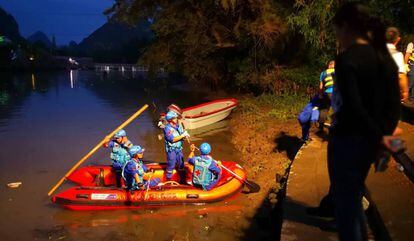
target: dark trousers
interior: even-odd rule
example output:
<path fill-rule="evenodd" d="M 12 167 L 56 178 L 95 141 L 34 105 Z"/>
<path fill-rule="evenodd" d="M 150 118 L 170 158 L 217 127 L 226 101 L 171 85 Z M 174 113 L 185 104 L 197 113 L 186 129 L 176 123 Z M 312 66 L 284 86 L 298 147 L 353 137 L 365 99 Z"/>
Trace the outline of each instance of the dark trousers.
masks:
<path fill-rule="evenodd" d="M 411 65 L 410 68 L 411 68 L 409 72 L 407 74 L 409 85 L 409 98 L 413 99 L 414 101 L 414 65 Z"/>
<path fill-rule="evenodd" d="M 366 223 L 362 205 L 362 199 L 364 192 L 364 183 L 370 168 L 370 165 L 374 162 L 379 144 L 367 137 L 359 136 L 332 136 L 329 141 L 328 146 L 328 168 L 331 185 L 330 189 L 335 209 L 335 214 L 339 238 L 342 241 L 358 241 L 367 240 Z"/>
<path fill-rule="evenodd" d="M 122 186 L 122 181 L 121 183 L 122 175 L 122 170 L 116 169 L 114 169 L 116 180 L 116 186 L 119 188 L 123 187 Z"/>
<path fill-rule="evenodd" d="M 311 126 L 311 122 L 310 120 L 304 123 L 300 123 L 302 128 L 302 139 L 303 141 L 307 141 L 309 138 L 309 134 Z"/>
<path fill-rule="evenodd" d="M 319 109 L 320 112 L 318 121 L 320 125 L 320 127 L 323 127 L 324 124 L 328 118 L 329 108 L 330 110 L 331 104 L 331 98 L 332 94 L 328 94 L 324 93 L 323 98 L 322 96 L 321 103 Z"/>
<path fill-rule="evenodd" d="M 181 181 L 185 180 L 185 177 L 183 180 L 183 174 L 182 174 L 184 167 L 184 158 L 182 150 L 177 149 L 175 150 L 171 150 L 168 152 L 167 153 L 167 159 L 166 176 L 167 180 L 171 180 L 174 168 L 175 170 L 176 168 L 179 173 Z"/>

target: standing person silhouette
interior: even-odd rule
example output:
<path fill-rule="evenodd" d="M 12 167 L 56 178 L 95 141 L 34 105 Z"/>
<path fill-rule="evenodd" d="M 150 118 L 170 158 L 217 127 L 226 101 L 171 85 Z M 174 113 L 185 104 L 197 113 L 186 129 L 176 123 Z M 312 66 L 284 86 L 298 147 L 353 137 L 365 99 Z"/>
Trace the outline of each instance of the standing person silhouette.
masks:
<path fill-rule="evenodd" d="M 407 75 L 409 82 L 409 97 L 413 102 L 414 100 L 414 50 L 414 39 L 412 39 L 412 41 L 408 43 L 405 54 L 404 59 L 405 62 L 408 66 L 408 70 Z"/>
<path fill-rule="evenodd" d="M 400 111 L 400 94 L 398 82 L 398 69 L 386 47 L 385 28 L 380 20 L 370 15 L 366 7 L 355 1 L 341 6 L 333 19 L 336 35 L 340 48 L 340 52 L 336 59 L 336 74 L 335 87 L 332 99 L 332 105 L 334 112 L 334 118 L 330 133 L 330 138 L 328 144 L 328 168 L 331 185 L 330 190 L 333 200 L 339 238 L 342 241 L 358 241 L 367 239 L 365 218 L 361 204 L 364 191 L 364 184 L 371 165 L 375 161 L 382 146 L 389 147 L 392 135 L 398 123 Z"/>
<path fill-rule="evenodd" d="M 389 27 L 386 31 L 386 35 L 387 47 L 398 68 L 399 76 L 399 81 L 401 98 L 401 102 L 405 102 L 409 100 L 409 87 L 407 78 L 407 74 L 403 53 L 397 50 L 397 47 L 396 47 L 400 40 L 400 33 L 398 29 L 394 27 Z"/>

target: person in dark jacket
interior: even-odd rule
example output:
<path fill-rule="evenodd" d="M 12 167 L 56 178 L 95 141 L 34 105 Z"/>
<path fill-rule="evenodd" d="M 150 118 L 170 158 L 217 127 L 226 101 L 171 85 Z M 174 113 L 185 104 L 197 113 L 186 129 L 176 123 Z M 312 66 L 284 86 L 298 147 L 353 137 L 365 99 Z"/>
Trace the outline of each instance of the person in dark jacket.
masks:
<path fill-rule="evenodd" d="M 299 114 L 298 116 L 298 120 L 301 126 L 302 130 L 302 137 L 301 139 L 304 144 L 308 143 L 311 139 L 309 134 L 311 127 L 311 123 L 315 123 L 319 120 L 320 112 L 320 108 L 322 100 L 320 99 L 318 95 L 315 95 Z"/>
<path fill-rule="evenodd" d="M 352 1 L 341 6 L 333 20 L 336 33 L 336 37 L 340 47 L 340 52 L 336 59 L 336 76 L 332 98 L 332 107 L 334 111 L 334 116 L 328 146 L 328 168 L 331 186 L 329 195 L 333 201 L 339 238 L 342 241 L 354 241 L 367 240 L 366 225 L 362 207 L 362 199 L 364 191 L 364 184 L 371 165 L 376 159 L 382 147 L 390 147 L 391 141 L 395 138 L 393 134 L 398 123 L 400 112 L 400 97 L 398 81 L 398 69 L 387 49 L 385 38 L 385 28 L 381 21 L 371 16 L 363 5 Z"/>
<path fill-rule="evenodd" d="M 129 149 L 129 153 L 132 158 L 126 162 L 122 169 L 122 176 L 124 179 L 126 185 L 126 189 L 131 191 L 136 190 L 142 190 L 157 186 L 161 181 L 159 178 L 155 178 L 147 180 L 143 179 L 145 173 L 150 171 L 147 166 L 143 162 L 143 157 L 145 149 L 140 146 L 133 146 Z"/>

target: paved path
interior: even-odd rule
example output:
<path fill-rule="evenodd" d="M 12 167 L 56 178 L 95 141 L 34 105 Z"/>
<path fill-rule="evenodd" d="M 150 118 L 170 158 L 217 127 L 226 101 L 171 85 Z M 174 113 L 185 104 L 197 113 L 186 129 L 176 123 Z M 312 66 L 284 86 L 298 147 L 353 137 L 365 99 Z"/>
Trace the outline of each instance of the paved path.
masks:
<path fill-rule="evenodd" d="M 326 150 L 326 142 L 322 142 L 322 139 L 314 137 L 312 141 L 307 146 L 303 146 L 297 155 L 292 165 L 288 180 L 286 197 L 283 210 L 284 214 L 284 219 L 282 227 L 281 241 L 291 241 L 296 240 L 300 241 L 325 240 L 336 240 L 336 233 L 322 230 L 320 227 L 325 222 L 313 218 L 306 215 L 306 207 L 314 207 L 318 205 L 322 197 L 327 193 L 329 185 L 329 179 L 327 173 Z"/>
<path fill-rule="evenodd" d="M 327 231 L 332 229 L 332 223 L 307 216 L 305 211 L 307 207 L 314 207 L 318 205 L 320 200 L 328 192 L 329 180 L 327 171 L 326 150 L 327 142 L 318 137 L 314 137 L 314 140 L 306 146 L 302 147 L 292 165 L 289 177 L 287 188 L 286 199 L 284 205 L 284 221 L 282 226 L 281 241 L 290 241 L 297 240 L 301 241 L 326 240 L 337 240 L 335 231 Z M 394 240 L 408 241 L 413 240 L 414 234 L 414 185 L 402 173 L 398 171 L 395 164 L 391 163 L 389 169 L 384 173 L 377 173 L 371 172 L 367 180 L 367 187 L 378 211 L 376 216 L 385 226 L 387 231 L 381 235 L 389 236 Z M 408 153 L 414 158 L 414 126 L 405 123 L 399 124 L 404 130 L 404 138 L 408 141 L 409 149 Z"/>

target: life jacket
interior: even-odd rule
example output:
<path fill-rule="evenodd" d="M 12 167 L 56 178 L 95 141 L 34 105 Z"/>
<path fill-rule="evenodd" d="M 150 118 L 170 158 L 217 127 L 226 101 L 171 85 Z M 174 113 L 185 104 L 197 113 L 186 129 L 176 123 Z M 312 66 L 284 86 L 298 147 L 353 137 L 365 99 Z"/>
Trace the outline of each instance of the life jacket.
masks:
<path fill-rule="evenodd" d="M 212 157 L 207 155 L 203 155 L 199 156 L 196 156 L 194 160 L 193 180 L 193 184 L 200 185 L 204 188 L 206 186 L 210 185 L 212 181 L 213 181 L 215 177 L 213 174 L 209 169 L 210 166 L 213 161 Z"/>
<path fill-rule="evenodd" d="M 333 68 L 329 68 L 325 70 L 325 76 L 323 80 L 323 86 L 325 91 L 329 88 L 333 88 L 334 82 L 333 77 L 335 73 L 335 69 Z"/>
<path fill-rule="evenodd" d="M 129 147 L 127 146 L 132 146 L 132 143 L 129 141 L 123 144 L 120 144 L 114 141 L 114 145 L 111 152 L 110 157 L 114 163 L 113 164 L 115 163 L 121 167 L 129 160 L 130 160 L 130 156 L 127 149 Z"/>
<path fill-rule="evenodd" d="M 164 131 L 164 135 L 170 135 L 172 134 L 174 138 L 180 136 L 184 131 L 182 127 L 182 126 L 177 124 L 175 127 L 169 123 L 165 126 Z M 165 139 L 164 137 L 166 149 L 166 152 L 170 152 L 174 150 L 182 150 L 183 148 L 183 142 L 182 140 L 175 142 L 169 142 L 166 137 Z"/>
<path fill-rule="evenodd" d="M 408 64 L 411 66 L 414 66 L 414 50 L 411 54 L 411 55 L 408 60 Z"/>

